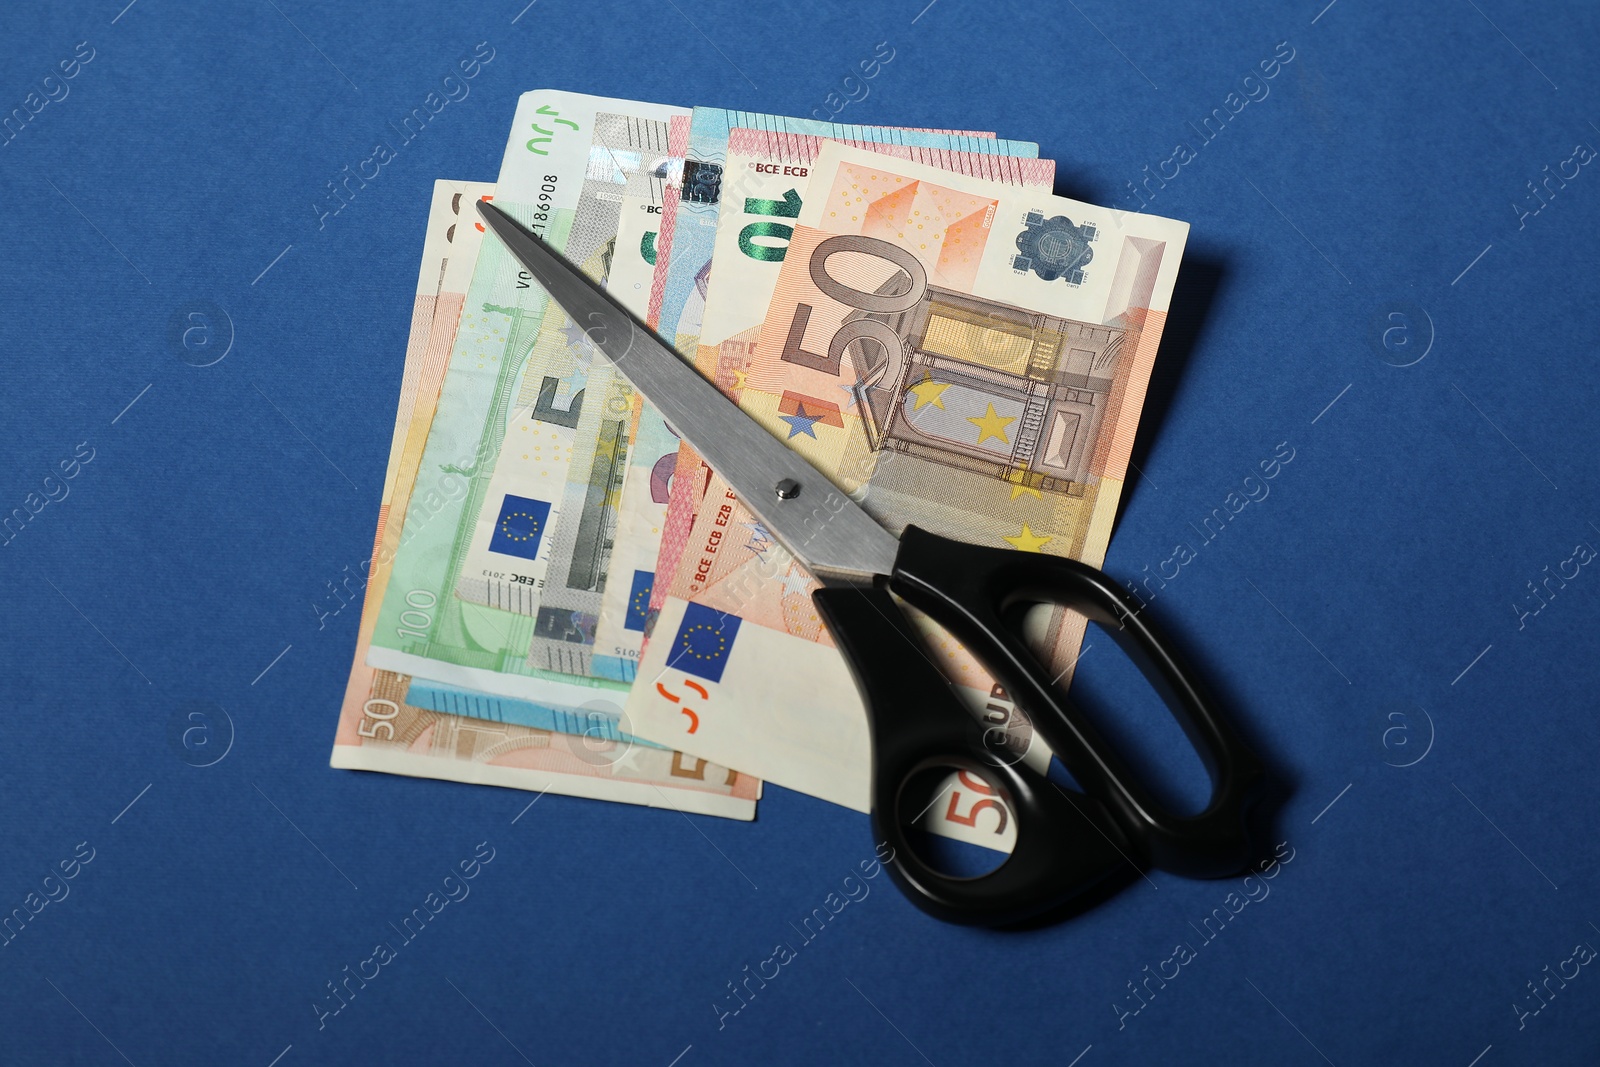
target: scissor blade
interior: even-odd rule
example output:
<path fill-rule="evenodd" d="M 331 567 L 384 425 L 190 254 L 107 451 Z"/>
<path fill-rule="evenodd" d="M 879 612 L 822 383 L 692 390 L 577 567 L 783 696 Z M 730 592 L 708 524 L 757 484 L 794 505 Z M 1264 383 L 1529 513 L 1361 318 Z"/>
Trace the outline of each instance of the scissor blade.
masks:
<path fill-rule="evenodd" d="M 831 483 L 824 475 L 748 416 L 586 276 L 494 204 L 479 199 L 476 207 L 486 222 L 552 298 L 717 473 L 727 481 L 740 500 L 805 567 L 820 578 L 854 580 L 892 572 L 899 541 Z"/>

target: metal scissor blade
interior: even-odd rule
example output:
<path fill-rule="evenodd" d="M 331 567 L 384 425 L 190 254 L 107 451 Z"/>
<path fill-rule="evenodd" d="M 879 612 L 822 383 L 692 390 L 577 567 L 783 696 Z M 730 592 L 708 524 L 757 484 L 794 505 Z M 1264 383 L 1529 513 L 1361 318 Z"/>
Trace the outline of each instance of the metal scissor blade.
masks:
<path fill-rule="evenodd" d="M 552 298 L 728 484 L 744 504 L 805 567 L 820 578 L 853 580 L 891 572 L 900 542 L 830 482 L 825 476 L 749 417 L 587 277 L 494 204 L 479 199 L 476 207 L 486 222 Z"/>

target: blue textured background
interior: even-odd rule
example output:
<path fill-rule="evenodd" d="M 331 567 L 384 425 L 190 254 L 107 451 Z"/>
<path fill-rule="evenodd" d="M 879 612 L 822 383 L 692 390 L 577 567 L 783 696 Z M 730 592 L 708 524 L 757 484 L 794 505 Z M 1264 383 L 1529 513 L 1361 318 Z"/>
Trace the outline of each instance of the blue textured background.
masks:
<path fill-rule="evenodd" d="M 1528 986 L 1585 941 L 1597 946 L 1595 651 L 1600 575 L 1591 564 L 1520 628 L 1512 603 L 1596 530 L 1596 165 L 1586 166 L 1535 216 L 1526 182 L 1600 139 L 1594 5 L 1473 0 L 1179 4 L 982 2 L 621 4 L 550 0 L 441 5 L 106 1 L 9 8 L 0 18 L 0 115 L 85 40 L 96 56 L 1 152 L 1 513 L 19 505 L 83 441 L 95 457 L 0 555 L 0 645 L 4 658 L 0 912 L 9 913 L 82 841 L 95 858 L 0 954 L 0 1060 L 25 1063 L 679 1063 L 1336 1063 L 1594 1063 L 1600 1052 L 1600 974 L 1588 966 L 1534 1016 Z M 1164 159 L 1283 40 L 1295 58 L 1151 203 L 1194 228 L 1107 569 L 1125 579 L 1155 568 L 1283 440 L 1295 459 L 1152 603 L 1152 613 L 1189 644 L 1291 790 L 1277 830 L 1295 857 L 1211 945 L 1190 930 L 1237 886 L 1152 874 L 1073 922 L 1016 935 L 949 928 L 925 919 L 880 879 L 722 1030 L 711 1004 L 871 851 L 865 818 L 771 786 L 753 825 L 549 796 L 513 826 L 526 794 L 328 769 L 327 760 L 357 624 L 351 609 L 318 631 L 311 602 L 370 549 L 432 180 L 494 178 L 517 94 L 536 87 L 807 115 L 881 39 L 897 50 L 848 121 L 999 129 L 1060 161 L 1058 192 L 1127 206 L 1127 183 Z M 472 86 L 320 232 L 312 202 L 479 40 L 497 53 Z M 320 1031 L 311 1003 L 484 839 L 497 850 L 472 890 Z M 192 368 L 167 341 L 168 317 L 197 299 L 223 307 L 237 334 L 226 360 Z M 169 734 L 190 708 L 220 706 L 232 720 L 234 748 L 211 768 L 186 765 Z M 1199 954 L 1136 1015 L 1127 985 L 1182 940 Z M 1093 651 L 1084 681 L 1115 697 L 1114 660 Z"/>

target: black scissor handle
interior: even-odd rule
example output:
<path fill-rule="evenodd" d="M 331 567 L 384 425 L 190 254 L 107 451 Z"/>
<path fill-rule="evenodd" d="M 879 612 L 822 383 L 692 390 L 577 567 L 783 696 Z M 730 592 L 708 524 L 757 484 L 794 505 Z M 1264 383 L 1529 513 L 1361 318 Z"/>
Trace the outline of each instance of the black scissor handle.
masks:
<path fill-rule="evenodd" d="M 1263 766 L 1242 738 L 1201 692 L 1168 642 L 1155 631 L 1134 600 L 1100 570 L 1067 558 L 977 546 L 947 539 L 913 527 L 905 530 L 889 588 L 943 625 L 985 664 L 1021 707 L 1084 791 L 1101 802 L 1130 842 L 1138 859 L 1179 875 L 1222 878 L 1243 869 L 1252 859 L 1246 827 L 1247 811 L 1264 779 Z M 1037 603 L 1056 603 L 1100 624 L 1139 668 L 1184 729 L 1210 775 L 1213 790 L 1206 808 L 1196 815 L 1177 815 L 1154 797 L 1097 729 L 1056 687 L 1051 672 L 1041 665 L 1020 636 L 1024 614 Z"/>
<path fill-rule="evenodd" d="M 932 665 L 910 623 L 888 592 L 879 588 L 832 587 L 815 591 L 812 599 L 852 668 L 867 706 L 873 747 L 872 823 L 876 841 L 893 849 L 890 875 L 915 904 L 935 917 L 956 923 L 1004 925 L 1021 921 L 1069 900 L 1128 863 L 1121 831 L 1096 800 L 1059 788 L 985 740 L 985 732 Z M 954 769 L 975 773 L 1000 792 L 1016 822 L 1015 846 L 1009 858 L 994 871 L 976 878 L 949 877 L 926 863 L 906 833 L 933 791 L 916 788 L 924 774 L 942 777 Z"/>
<path fill-rule="evenodd" d="M 1099 570 L 1070 559 L 975 546 L 907 527 L 888 588 L 944 626 L 992 671 L 1083 789 L 1083 794 L 1060 789 L 985 742 L 984 732 L 929 660 L 909 621 L 886 590 L 839 587 L 816 591 L 814 601 L 851 667 L 866 703 L 873 746 L 873 831 L 897 853 L 890 867 L 898 884 L 919 907 L 946 921 L 1006 925 L 1048 910 L 1095 886 L 1121 865 L 1138 862 L 1192 877 L 1222 877 L 1241 871 L 1252 859 L 1245 817 L 1264 776 L 1260 763 L 1242 739 L 1203 696 L 1170 647 L 1139 612 L 1139 605 Z M 1101 624 L 1139 667 L 1182 725 L 1210 774 L 1213 792 L 1205 810 L 1191 817 L 1170 812 L 1132 773 L 1118 753 L 1067 699 L 1021 638 L 1023 615 L 1037 603 L 1056 603 Z M 1017 843 L 1008 861 L 987 875 L 967 880 L 942 874 L 920 859 L 906 836 L 906 804 L 927 796 L 906 789 L 919 775 L 941 768 L 971 770 L 1002 791 L 1016 819 Z"/>

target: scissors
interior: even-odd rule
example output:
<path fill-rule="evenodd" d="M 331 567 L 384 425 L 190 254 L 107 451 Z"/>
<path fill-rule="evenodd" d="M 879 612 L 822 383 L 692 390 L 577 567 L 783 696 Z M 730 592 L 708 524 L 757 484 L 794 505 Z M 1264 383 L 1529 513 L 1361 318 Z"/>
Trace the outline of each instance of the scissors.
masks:
<path fill-rule="evenodd" d="M 1244 869 L 1253 857 L 1245 820 L 1265 775 L 1255 754 L 1199 690 L 1168 644 L 1140 613 L 1140 605 L 1102 571 L 1068 558 L 973 545 L 908 526 L 898 539 L 801 457 L 744 412 L 585 275 L 496 205 L 479 199 L 476 207 L 489 227 L 573 321 L 721 477 L 778 541 L 823 585 L 813 593 L 814 606 L 849 664 L 866 706 L 872 747 L 871 821 L 876 840 L 892 849 L 891 876 L 913 903 L 937 919 L 1002 927 L 1056 911 L 1133 864 L 1193 877 L 1225 877 Z M 1161 695 L 1208 769 L 1213 792 L 1203 812 L 1180 816 L 1156 798 L 1080 710 L 1070 703 L 1021 637 L 1024 614 L 1039 603 L 1051 603 L 1082 614 L 1108 631 Z M 921 856 L 907 832 L 935 784 L 953 770 L 979 776 L 1001 797 L 1016 821 L 1015 845 L 1009 857 L 988 874 L 967 878 L 945 873 Z M 960 640 L 1021 706 L 1082 791 L 1065 789 L 1019 762 L 964 706 L 928 656 L 896 596 L 920 610 Z"/>

